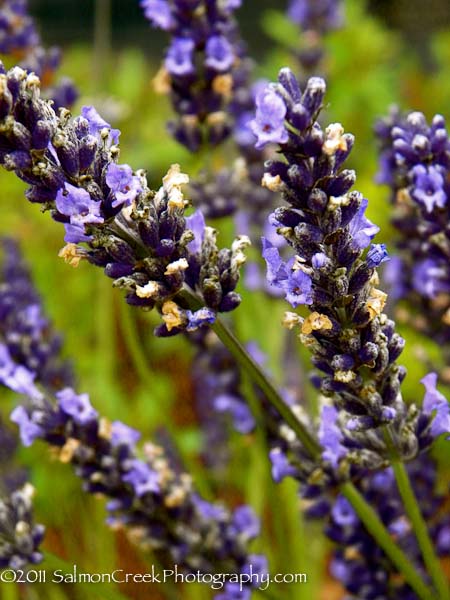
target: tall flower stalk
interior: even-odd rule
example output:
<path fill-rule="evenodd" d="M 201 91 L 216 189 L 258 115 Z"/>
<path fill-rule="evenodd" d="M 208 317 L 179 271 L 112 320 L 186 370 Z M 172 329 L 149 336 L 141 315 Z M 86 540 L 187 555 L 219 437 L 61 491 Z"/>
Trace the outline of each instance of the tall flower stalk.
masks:
<path fill-rule="evenodd" d="M 450 278 L 449 259 L 450 247 L 448 243 L 446 230 L 449 216 L 450 178 L 450 141 L 444 118 L 436 114 L 429 125 L 423 113 L 413 112 L 404 115 L 394 108 L 390 115 L 376 124 L 376 131 L 380 144 L 380 166 L 376 181 L 389 187 L 393 212 L 392 221 L 397 233 L 395 240 L 396 254 L 385 274 L 393 296 L 399 300 L 404 298 L 409 309 L 411 325 L 437 342 L 442 347 L 444 362 L 448 363 L 450 335 Z"/>
<path fill-rule="evenodd" d="M 318 372 L 313 378 L 316 386 L 338 411 L 345 436 L 354 441 L 356 462 L 372 469 L 392 463 L 401 495 L 415 531 L 427 568 L 441 597 L 448 597 L 448 588 L 438 564 L 426 526 L 419 511 L 403 463 L 414 458 L 429 446 L 434 423 L 438 434 L 449 431 L 449 405 L 433 397 L 433 410 L 425 403 L 421 412 L 413 405 L 407 406 L 402 399 L 400 385 L 407 371 L 396 363 L 405 343 L 395 331 L 395 325 L 383 312 L 386 294 L 378 289 L 377 267 L 389 257 L 383 244 L 370 244 L 379 229 L 365 217 L 367 202 L 358 192 L 350 191 L 355 181 L 355 173 L 342 167 L 353 146 L 353 137 L 345 132 L 340 124 L 330 125 L 324 132 L 316 119 L 322 107 L 325 93 L 325 82 L 318 78 L 310 78 L 303 92 L 291 71 L 284 69 L 279 74 L 279 82 L 262 90 L 253 127 L 259 145 L 277 142 L 282 160 L 268 161 L 265 177 L 274 190 L 281 191 L 288 206 L 278 208 L 272 216 L 272 223 L 296 253 L 287 263 L 281 259 L 278 249 L 266 240 L 263 255 L 267 262 L 269 282 L 283 290 L 291 307 L 308 306 L 310 316 L 304 317 L 292 312 L 286 314 L 285 323 L 288 328 L 299 327 L 301 338 L 313 354 L 313 363 Z M 348 453 L 341 448 L 342 459 Z M 426 428 L 422 429 L 424 419 L 428 421 Z"/>

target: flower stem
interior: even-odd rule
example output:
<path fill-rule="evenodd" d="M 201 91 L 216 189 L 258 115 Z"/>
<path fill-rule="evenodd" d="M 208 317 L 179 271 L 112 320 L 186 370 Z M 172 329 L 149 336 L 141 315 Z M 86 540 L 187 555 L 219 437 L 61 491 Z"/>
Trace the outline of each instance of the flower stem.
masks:
<path fill-rule="evenodd" d="M 398 488 L 407 514 L 410 520 L 418 542 L 428 572 L 441 599 L 446 600 L 450 598 L 449 588 L 443 570 L 436 553 L 428 531 L 427 525 L 422 515 L 404 463 L 397 459 L 392 461 L 392 466 L 395 476 Z"/>
<path fill-rule="evenodd" d="M 96 0 L 95 9 L 94 36 L 94 71 L 97 90 L 103 90 L 107 87 L 110 71 L 111 41 L 111 0 Z"/>
<path fill-rule="evenodd" d="M 403 575 L 410 586 L 416 593 L 421 600 L 429 600 L 434 597 L 434 592 L 425 584 L 414 566 L 403 552 L 397 545 L 374 510 L 367 502 L 351 482 L 348 482 L 341 485 L 340 489 L 343 494 L 351 504 L 364 525 L 369 532 L 392 562 Z"/>

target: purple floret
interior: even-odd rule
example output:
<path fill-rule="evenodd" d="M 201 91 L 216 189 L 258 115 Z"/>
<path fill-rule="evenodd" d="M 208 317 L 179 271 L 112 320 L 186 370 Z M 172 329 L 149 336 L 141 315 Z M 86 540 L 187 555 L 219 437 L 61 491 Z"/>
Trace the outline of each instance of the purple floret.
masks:
<path fill-rule="evenodd" d="M 194 73 L 193 55 L 195 44 L 191 39 L 185 38 L 174 38 L 171 45 L 168 50 L 165 61 L 165 67 L 170 74 L 177 76 L 186 76 Z"/>
<path fill-rule="evenodd" d="M 426 389 L 422 409 L 424 414 L 428 416 L 434 416 L 431 425 L 431 436 L 436 437 L 442 434 L 450 434 L 450 405 L 445 396 L 436 389 L 437 377 L 437 373 L 430 373 L 420 380 Z M 450 440 L 450 435 L 446 438 Z"/>
<path fill-rule="evenodd" d="M 76 394 L 72 388 L 65 388 L 55 394 L 58 400 L 59 406 L 63 413 L 72 418 L 74 422 L 80 425 L 85 425 L 96 420 L 98 415 L 97 411 L 91 405 L 88 394 Z"/>
<path fill-rule="evenodd" d="M 130 166 L 126 164 L 118 165 L 115 163 L 110 163 L 106 173 L 106 182 L 115 198 L 111 204 L 114 208 L 121 205 L 127 206 L 131 204 L 142 189 L 142 187 L 138 177 L 133 175 L 133 172 Z"/>
<path fill-rule="evenodd" d="M 229 41 L 223 35 L 214 35 L 208 39 L 205 50 L 206 56 L 205 65 L 218 72 L 223 72 L 229 70 L 235 59 L 233 47 Z"/>
<path fill-rule="evenodd" d="M 258 138 L 255 147 L 259 150 L 269 143 L 282 144 L 288 142 L 288 133 L 285 126 L 286 106 L 281 97 L 269 86 L 259 92 L 256 98 L 256 114 L 255 119 L 251 121 L 250 126 L 255 136 Z"/>

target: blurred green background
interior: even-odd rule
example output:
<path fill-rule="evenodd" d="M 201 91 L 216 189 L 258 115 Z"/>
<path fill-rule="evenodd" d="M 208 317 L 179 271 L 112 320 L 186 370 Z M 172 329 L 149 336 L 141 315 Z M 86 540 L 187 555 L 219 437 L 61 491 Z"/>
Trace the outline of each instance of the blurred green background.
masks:
<path fill-rule="evenodd" d="M 120 419 L 142 430 L 145 439 L 160 431 L 169 432 L 200 490 L 209 498 L 219 498 L 231 505 L 249 501 L 263 520 L 263 533 L 253 549 L 268 553 L 272 572 L 308 573 L 308 585 L 271 588 L 275 599 L 333 600 L 342 597 L 342 591 L 327 575 L 328 548 L 315 526 L 301 521 L 295 483 L 288 481 L 276 486 L 272 483 L 263 434 L 231 436 L 231 461 L 227 470 L 219 475 L 206 471 L 199 456 L 202 440 L 194 405 L 190 366 L 192 350 L 184 339 L 159 340 L 152 336 L 154 316 L 130 310 L 100 271 L 84 263 L 74 270 L 56 256 L 63 243 L 61 227 L 22 198 L 25 186 L 11 174 L 0 171 L 0 184 L 3 208 L 0 223 L 0 234 L 14 234 L 20 241 L 48 311 L 58 330 L 65 334 L 65 354 L 73 359 L 80 391 L 88 391 L 96 408 L 111 419 Z M 391 103 L 424 111 L 429 119 L 436 111 L 448 116 L 450 101 L 450 3 L 446 0 L 429 3 L 401 0 L 392 2 L 349 0 L 345 3 L 346 25 L 325 39 L 327 54 L 325 65 L 329 91 L 325 122 L 340 121 L 357 139 L 350 163 L 358 172 L 357 188 L 369 199 L 369 217 L 383 228 L 379 238 L 390 246 L 388 190 L 374 185 L 377 156 L 372 128 L 376 118 L 386 113 Z M 158 69 L 167 38 L 151 29 L 140 13 L 137 0 L 112 1 L 110 27 L 96 25 L 96 10 L 107 1 L 35 0 L 30 3 L 46 45 L 61 44 L 65 54 L 60 73 L 72 77 L 82 94 L 73 114 L 84 104 L 94 104 L 102 115 L 122 130 L 121 161 L 148 170 L 150 181 L 155 188 L 170 164 L 178 161 L 186 173 L 197 169 L 196 159 L 167 136 L 164 125 L 171 112 L 167 98 L 154 94 L 151 81 Z M 104 524 L 104 502 L 81 493 L 79 482 L 66 466 L 53 459 L 43 444 L 19 451 L 21 460 L 30 468 L 31 478 L 37 489 L 36 520 L 47 525 L 45 568 L 69 568 L 74 563 L 89 572 L 109 572 L 118 567 L 134 572 L 145 572 L 153 559 L 134 550 L 122 535 L 109 531 Z M 299 43 L 300 33 L 282 14 L 288 2 L 249 0 L 238 14 L 252 54 L 257 60 L 257 75 L 273 79 L 280 67 L 293 62 L 290 49 Z M 212 594 L 207 587 L 188 585 L 174 590 L 168 586 L 50 585 L 0 586 L 1 600 L 114 599 L 118 598 L 207 600 Z M 270 365 L 279 381 L 283 373 L 279 358 L 284 333 L 280 325 L 285 303 L 243 291 L 244 301 L 234 317 L 236 328 L 244 342 L 256 338 L 270 359 Z M 440 350 L 404 327 L 408 344 L 402 360 L 410 370 L 404 386 L 407 399 L 420 400 L 423 391 L 418 382 L 427 369 L 416 359 L 423 348 L 437 362 Z M 218 159 L 221 164 L 229 163 L 232 151 L 227 145 Z M 6 412 L 14 404 L 13 396 L 1 390 Z M 299 365 L 309 359 L 299 347 Z"/>

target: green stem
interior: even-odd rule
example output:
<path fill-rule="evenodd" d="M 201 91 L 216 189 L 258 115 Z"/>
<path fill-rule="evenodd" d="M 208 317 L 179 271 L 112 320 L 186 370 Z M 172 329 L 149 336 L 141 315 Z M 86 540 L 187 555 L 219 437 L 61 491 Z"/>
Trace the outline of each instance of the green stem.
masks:
<path fill-rule="evenodd" d="M 96 0 L 95 9 L 94 38 L 94 71 L 97 90 L 104 90 L 107 85 L 109 79 L 111 48 L 111 0 Z"/>
<path fill-rule="evenodd" d="M 392 460 L 392 466 L 395 476 L 398 488 L 404 504 L 406 512 L 410 520 L 418 542 L 425 564 L 440 598 L 446 600 L 450 599 L 449 587 L 446 580 L 443 569 L 437 556 L 425 521 L 422 515 L 404 463 L 398 459 Z"/>
<path fill-rule="evenodd" d="M 434 596 L 433 591 L 425 584 L 414 566 L 403 552 L 397 545 L 374 510 L 367 502 L 351 482 L 341 484 L 340 488 L 341 492 L 351 504 L 364 525 L 369 532 L 388 557 L 397 568 L 399 572 L 403 574 L 407 582 L 416 593 L 421 600 L 431 600 Z"/>

